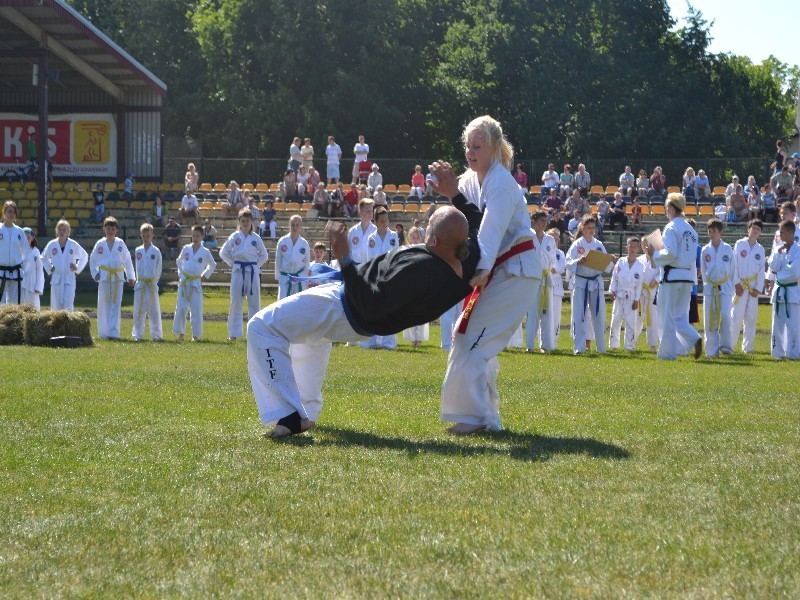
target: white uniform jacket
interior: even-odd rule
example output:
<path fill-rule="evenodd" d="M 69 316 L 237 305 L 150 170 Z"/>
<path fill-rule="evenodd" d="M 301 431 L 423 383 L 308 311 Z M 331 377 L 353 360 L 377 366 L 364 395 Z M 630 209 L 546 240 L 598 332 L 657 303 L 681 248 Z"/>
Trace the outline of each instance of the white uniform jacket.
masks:
<path fill-rule="evenodd" d="M 155 245 L 151 244 L 146 250 L 143 244 L 135 249 L 135 264 L 137 279 L 134 289 L 139 290 L 146 286 L 153 285 L 157 286 L 162 274 L 162 256 L 160 251 Z"/>
<path fill-rule="evenodd" d="M 732 279 L 733 285 L 740 284 L 745 288 L 745 294 L 748 294 L 751 289 L 760 293 L 764 290 L 766 255 L 764 247 L 758 242 L 751 248 L 747 237 L 737 240 L 733 248 L 734 256 L 734 269 Z"/>
<path fill-rule="evenodd" d="M 377 227 L 371 222 L 367 228 L 366 231 L 362 230 L 361 222 L 349 228 L 348 237 L 350 243 L 351 257 L 353 261 L 360 264 L 370 259 L 368 242 L 369 236 L 377 231 Z"/>
<path fill-rule="evenodd" d="M 240 263 L 255 263 L 255 270 L 260 271 L 261 266 L 267 262 L 268 258 L 268 252 L 264 245 L 263 241 L 259 235 L 252 230 L 247 236 L 241 231 L 237 231 L 229 236 L 221 249 L 219 254 L 221 259 L 230 266 L 233 272 L 242 270 L 249 267 Z"/>
<path fill-rule="evenodd" d="M 43 264 L 46 272 L 51 275 L 51 285 L 57 285 L 63 282 L 74 284 L 75 276 L 81 273 L 88 263 L 89 259 L 88 253 L 74 240 L 67 238 L 63 251 L 57 238 L 47 243 L 42 256 Z M 77 267 L 73 272 L 69 266 L 73 264 Z"/>
<path fill-rule="evenodd" d="M 216 267 L 216 263 L 210 251 L 205 247 L 201 245 L 199 249 L 195 251 L 191 243 L 184 246 L 176 260 L 176 264 L 181 283 L 181 288 L 185 286 L 199 290 L 202 288 L 199 277 L 210 278 Z M 193 278 L 199 278 L 187 280 L 187 276 Z"/>
<path fill-rule="evenodd" d="M 613 270 L 608 292 L 614 292 L 618 298 L 623 298 L 632 301 L 640 301 L 641 297 L 642 286 L 644 278 L 644 267 L 638 259 L 634 261 L 633 266 L 629 265 L 627 256 L 619 258 Z"/>
<path fill-rule="evenodd" d="M 368 237 L 368 246 L 369 258 L 373 258 L 384 254 L 399 247 L 399 239 L 397 233 L 388 229 L 382 240 L 377 230 Z"/>
<path fill-rule="evenodd" d="M 275 279 L 279 280 L 281 274 L 295 275 L 302 276 L 307 272 L 310 264 L 310 256 L 311 252 L 308 242 L 300 235 L 296 242 L 292 242 L 291 235 L 285 235 L 279 239 L 276 247 L 275 264 Z"/>
<path fill-rule="evenodd" d="M 769 268 L 775 278 L 776 284 L 773 288 L 772 295 L 772 303 L 776 304 L 779 300 L 780 304 L 787 303 L 796 304 L 800 303 L 800 286 L 798 282 L 800 278 L 800 244 L 794 242 L 789 250 L 784 252 L 774 252 L 769 258 Z M 790 284 L 790 287 L 783 287 L 777 284 Z M 791 286 L 792 282 L 796 284 Z"/>
<path fill-rule="evenodd" d="M 597 290 L 602 292 L 604 288 L 604 284 L 601 275 L 601 271 L 577 264 L 591 250 L 607 253 L 603 244 L 595 238 L 587 242 L 582 236 L 573 242 L 568 251 L 566 257 L 566 269 L 574 276 L 573 289 L 581 289 L 585 288 L 589 291 Z"/>
<path fill-rule="evenodd" d="M 41 294 L 44 290 L 44 273 L 41 255 L 37 247 L 31 247 L 23 262 L 23 270 L 24 276 L 22 285 L 22 289 L 32 293 L 37 292 Z"/>
<path fill-rule="evenodd" d="M 130 281 L 135 279 L 134 269 L 130 252 L 124 242 L 120 238 L 115 239 L 112 249 L 109 248 L 105 238 L 101 238 L 95 245 L 90 256 L 90 268 L 92 277 L 96 278 L 100 274 L 99 282 L 111 281 L 122 281 L 124 272 L 124 280 Z"/>
<path fill-rule="evenodd" d="M 702 248 L 701 255 L 701 273 L 703 280 L 704 286 L 711 285 L 718 285 L 721 295 L 732 296 L 734 292 L 732 279 L 734 271 L 733 248 L 722 240 L 716 250 L 710 242 Z"/>
<path fill-rule="evenodd" d="M 478 243 L 481 253 L 477 268 L 483 270 L 492 269 L 497 258 L 519 242 L 532 239 L 535 235 L 530 226 L 530 217 L 524 197 L 520 193 L 520 189 L 510 172 L 499 162 L 495 162 L 486 175 L 482 185 L 479 184 L 477 174 L 470 170 L 461 176 L 459 183 L 459 189 L 469 202 L 476 204 L 484 214 L 479 230 Z M 541 278 L 541 272 L 531 252 L 523 252 L 503 262 L 502 267 L 509 275 Z"/>
<path fill-rule="evenodd" d="M 21 273 L 6 273 L 1 267 L 12 267 L 22 265 L 30 247 L 22 228 L 15 225 L 9 228 L 0 223 L 0 276 L 7 275 L 13 280 L 21 280 Z"/>
<path fill-rule="evenodd" d="M 664 246 L 661 250 L 655 251 L 653 255 L 653 263 L 662 268 L 661 283 L 679 281 L 691 283 L 696 283 L 697 278 L 696 267 L 698 236 L 696 232 L 686 221 L 684 217 L 678 215 L 665 227 L 662 234 Z"/>

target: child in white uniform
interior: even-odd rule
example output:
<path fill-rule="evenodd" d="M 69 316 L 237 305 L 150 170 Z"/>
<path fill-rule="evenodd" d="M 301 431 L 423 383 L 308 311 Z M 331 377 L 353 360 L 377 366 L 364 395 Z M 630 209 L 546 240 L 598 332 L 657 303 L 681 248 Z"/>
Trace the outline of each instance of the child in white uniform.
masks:
<path fill-rule="evenodd" d="M 210 251 L 203 246 L 203 226 L 195 225 L 192 229 L 192 243 L 184 246 L 176 260 L 179 278 L 179 286 L 176 309 L 174 317 L 173 330 L 178 336 L 178 341 L 183 341 L 185 333 L 187 316 L 191 317 L 192 340 L 197 341 L 203 336 L 203 295 L 201 282 L 203 277 L 209 279 L 216 267 L 216 263 Z"/>
<path fill-rule="evenodd" d="M 656 352 L 659 341 L 658 311 L 655 303 L 660 271 L 653 263 L 651 257 L 645 253 L 637 259 L 642 265 L 642 289 L 636 321 L 636 338 L 646 329 L 646 340 L 651 352 Z M 643 247 L 647 252 L 647 243 L 643 239 Z"/>
<path fill-rule="evenodd" d="M 252 213 L 246 208 L 239 212 L 239 229 L 228 238 L 220 251 L 220 258 L 231 267 L 230 307 L 228 319 L 228 340 L 232 341 L 242 336 L 243 330 L 242 304 L 243 298 L 247 297 L 248 313 L 248 320 L 260 310 L 260 268 L 267 262 L 268 253 L 260 236 L 252 228 Z"/>
<path fill-rule="evenodd" d="M 9 200 L 4 203 L 3 212 L 3 222 L 0 226 L 0 304 L 19 304 L 22 298 L 23 262 L 29 251 L 29 246 L 23 230 L 15 224 L 18 214 L 15 202 Z"/>
<path fill-rule="evenodd" d="M 29 251 L 23 263 L 22 303 L 32 304 L 38 313 L 40 310 L 40 297 L 44 289 L 44 273 L 42 260 L 35 237 L 32 230 L 27 227 L 23 229 L 29 245 Z"/>
<path fill-rule="evenodd" d="M 536 272 L 538 277 L 534 276 L 535 289 L 528 301 L 525 342 L 527 352 L 534 352 L 536 338 L 540 337 L 540 351 L 544 352 L 554 349 L 554 345 L 551 327 L 546 327 L 540 331 L 540 324 L 551 322 L 550 314 L 551 308 L 550 304 L 551 292 L 549 280 L 555 261 L 556 241 L 544 232 L 548 218 L 548 214 L 542 211 L 537 211 L 532 216 L 532 224 L 535 236 L 533 241 L 534 249 L 529 252 L 537 263 Z"/>
<path fill-rule="evenodd" d="M 779 231 L 782 244 L 769 258 L 769 269 L 775 281 L 771 299 L 774 307 L 772 321 L 772 344 L 771 355 L 778 360 L 788 359 L 793 360 L 800 360 L 800 288 L 797 284 L 800 280 L 800 245 L 796 240 L 797 227 L 793 221 L 785 220 L 781 222 Z"/>
<path fill-rule="evenodd" d="M 101 239 L 96 243 L 90 256 L 90 265 L 91 273 L 95 281 L 99 283 L 97 317 L 98 335 L 99 339 L 120 339 L 121 307 L 124 281 L 127 280 L 130 286 L 134 286 L 135 280 L 134 270 L 130 253 L 124 241 L 116 237 L 118 229 L 118 223 L 114 217 L 110 216 L 105 218 L 103 227 L 106 237 Z"/>
<path fill-rule="evenodd" d="M 132 335 L 133 339 L 140 340 L 144 337 L 146 321 L 149 317 L 151 338 L 155 341 L 162 341 L 163 335 L 158 283 L 162 273 L 162 256 L 160 250 L 152 244 L 154 234 L 153 225 L 146 223 L 140 227 L 140 234 L 143 244 L 135 249 L 135 259 L 136 281 L 134 288 L 134 321 Z"/>
<path fill-rule="evenodd" d="M 56 226 L 56 238 L 47 243 L 42 256 L 44 269 L 50 276 L 50 310 L 74 310 L 74 300 L 76 288 L 76 276 L 81 273 L 88 263 L 89 257 L 87 252 L 75 241 L 69 238 L 71 231 L 69 222 L 61 219 Z"/>
<path fill-rule="evenodd" d="M 566 267 L 575 277 L 571 302 L 571 325 L 573 333 L 573 350 L 575 355 L 587 351 L 586 341 L 587 337 L 586 331 L 589 324 L 586 317 L 590 312 L 596 343 L 597 353 L 605 354 L 605 327 L 606 323 L 605 310 L 604 287 L 601 271 L 584 266 L 586 256 L 592 250 L 607 253 L 604 245 L 594 237 L 596 222 L 595 217 L 587 216 L 582 221 L 576 238 L 566 255 Z"/>
<path fill-rule="evenodd" d="M 290 233 L 280 238 L 276 246 L 275 265 L 274 271 L 276 280 L 279 284 L 278 295 L 278 300 L 303 290 L 304 286 L 301 282 L 293 283 L 289 278 L 293 276 L 303 276 L 307 273 L 310 262 L 310 248 L 308 243 L 301 235 L 303 225 L 301 215 L 294 215 L 289 219 Z"/>
<path fill-rule="evenodd" d="M 367 239 L 367 245 L 368 259 L 380 256 L 399 247 L 399 238 L 396 232 L 389 228 L 389 214 L 387 208 L 379 206 L 374 211 L 374 220 L 376 231 L 369 235 Z M 398 344 L 397 334 L 386 336 L 373 336 L 368 340 L 358 343 L 362 348 L 371 349 L 382 349 L 395 350 Z M 413 333 L 409 330 L 404 330 L 404 339 L 412 342 L 412 346 L 417 347 L 426 336 L 424 330 L 425 326 L 416 326 Z M 406 331 L 409 331 L 409 338 L 406 337 Z"/>
<path fill-rule="evenodd" d="M 706 352 L 707 357 L 716 357 L 720 354 L 733 354 L 731 321 L 731 313 L 733 293 L 733 284 L 731 280 L 734 272 L 733 250 L 730 245 L 721 240 L 723 222 L 716 218 L 709 220 L 707 226 L 710 242 L 701 249 L 701 273 L 703 281 L 703 310 Z"/>
<path fill-rule="evenodd" d="M 642 263 L 636 259 L 641 245 L 639 237 L 629 237 L 626 244 L 627 256 L 618 260 L 612 274 L 609 290 L 613 302 L 609 346 L 613 350 L 620 348 L 620 336 L 623 320 L 625 325 L 625 349 L 631 351 L 635 350 L 637 335 L 636 322 L 641 295 L 644 270 Z"/>
<path fill-rule="evenodd" d="M 552 329 L 552 342 L 553 348 L 557 347 L 559 334 L 561 327 L 562 307 L 564 292 L 564 282 L 562 276 L 565 272 L 566 268 L 566 258 L 564 252 L 557 247 L 560 236 L 560 231 L 556 228 L 552 228 L 546 232 L 553 238 L 556 243 L 554 255 L 554 262 L 549 279 L 550 293 L 550 325 Z M 546 323 L 542 322 L 539 335 L 540 343 L 542 338 L 541 329 Z"/>
<path fill-rule="evenodd" d="M 362 199 L 358 203 L 360 219 L 361 222 L 351 227 L 348 233 L 348 237 L 351 248 L 351 256 L 353 261 L 359 264 L 365 262 L 369 259 L 369 248 L 368 243 L 369 237 L 377 230 L 376 226 L 372 223 L 374 203 L 371 199 Z"/>
<path fill-rule="evenodd" d="M 744 327 L 742 349 L 744 353 L 753 353 L 758 307 L 758 297 L 764 289 L 766 256 L 764 247 L 757 241 L 762 231 L 763 225 L 762 221 L 755 219 L 748 224 L 748 236 L 737 241 L 733 249 L 733 260 L 734 264 L 733 281 L 735 293 L 731 315 L 731 342 L 734 347 L 743 325 Z"/>

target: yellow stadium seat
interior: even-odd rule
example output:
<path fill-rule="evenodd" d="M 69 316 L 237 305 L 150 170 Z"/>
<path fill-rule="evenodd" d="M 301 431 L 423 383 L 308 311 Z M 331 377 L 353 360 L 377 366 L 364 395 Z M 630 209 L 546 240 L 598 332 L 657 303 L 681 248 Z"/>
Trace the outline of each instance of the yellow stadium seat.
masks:
<path fill-rule="evenodd" d="M 714 216 L 714 210 L 713 206 L 703 205 L 699 207 L 698 208 L 698 216 Z"/>
<path fill-rule="evenodd" d="M 287 212 L 296 212 L 300 210 L 300 204 L 297 202 L 286 202 L 285 205 L 284 211 Z"/>
<path fill-rule="evenodd" d="M 406 204 L 405 210 L 406 214 L 417 214 L 419 210 L 419 206 L 415 203 L 411 203 L 407 205 Z"/>
<path fill-rule="evenodd" d="M 78 192 L 80 201 L 81 200 L 93 200 L 93 196 L 91 191 L 85 190 Z"/>
<path fill-rule="evenodd" d="M 251 193 L 255 191 L 254 186 L 252 183 L 243 183 L 241 187 L 242 191 L 250 191 Z"/>
<path fill-rule="evenodd" d="M 77 200 L 81 197 L 80 196 L 78 191 L 68 191 L 66 194 L 66 198 L 70 200 Z"/>
<path fill-rule="evenodd" d="M 715 186 L 712 191 L 712 195 L 715 196 L 725 196 L 726 191 L 726 187 L 724 186 Z"/>
<path fill-rule="evenodd" d="M 404 185 L 400 185 L 397 189 L 397 193 L 400 194 L 409 194 L 410 192 L 410 185 L 402 184 Z M 388 190 L 384 190 L 387 191 L 388 194 Z"/>
<path fill-rule="evenodd" d="M 164 192 L 171 191 L 171 185 L 167 183 L 162 183 L 157 186 L 158 191 L 160 192 Z"/>
<path fill-rule="evenodd" d="M 1 189 L 0 190 L 0 200 L 5 201 L 9 199 L 11 199 L 11 195 L 12 195 L 11 191 L 5 188 Z"/>
<path fill-rule="evenodd" d="M 158 191 L 158 185 L 154 183 L 147 183 L 146 185 L 145 183 L 144 191 L 150 192 L 157 191 Z"/>
<path fill-rule="evenodd" d="M 603 187 L 598 185 L 592 185 L 590 189 L 590 194 L 599 195 L 601 195 L 605 193 Z"/>
<path fill-rule="evenodd" d="M 64 189 L 64 185 L 63 182 L 53 182 L 50 187 L 50 190 L 54 192 L 56 191 L 60 191 Z"/>
<path fill-rule="evenodd" d="M 255 187 L 255 192 L 259 193 L 260 194 L 269 192 L 269 185 L 266 183 L 258 183 Z"/>
<path fill-rule="evenodd" d="M 619 191 L 619 187 L 614 185 L 610 185 L 606 187 L 605 194 L 608 195 L 612 195 Z"/>
<path fill-rule="evenodd" d="M 697 206 L 687 205 L 684 211 L 684 215 L 687 216 L 693 217 L 698 215 L 698 210 Z"/>
<path fill-rule="evenodd" d="M 79 191 L 90 190 L 91 186 L 89 182 L 87 181 L 80 181 L 76 183 L 76 189 Z"/>
<path fill-rule="evenodd" d="M 91 214 L 90 210 L 86 209 L 79 209 L 77 210 L 76 211 L 76 218 L 81 219 L 86 219 L 90 218 Z"/>
<path fill-rule="evenodd" d="M 51 198 L 54 200 L 58 200 L 65 199 L 66 197 L 66 192 L 59 190 L 60 191 L 56 191 L 52 192 Z"/>
<path fill-rule="evenodd" d="M 27 196 L 24 190 L 20 189 L 16 189 L 12 191 L 12 197 L 15 201 L 19 201 L 27 198 Z"/>
<path fill-rule="evenodd" d="M 22 190 L 23 188 L 23 184 L 19 181 L 14 181 L 9 186 L 11 190 Z"/>
<path fill-rule="evenodd" d="M 140 210 L 144 209 L 144 203 L 141 201 L 131 201 L 127 207 L 131 210 Z"/>
<path fill-rule="evenodd" d="M 420 213 L 424 213 L 428 211 L 431 206 L 431 204 L 429 203 L 419 204 L 419 211 Z"/>
<path fill-rule="evenodd" d="M 681 189 L 677 186 L 670 186 L 667 188 L 667 192 L 670 193 L 680 193 L 681 191 Z"/>
<path fill-rule="evenodd" d="M 223 193 L 227 192 L 227 185 L 226 187 L 224 183 L 215 183 L 212 191 L 216 193 Z"/>
<path fill-rule="evenodd" d="M 280 187 L 278 183 L 274 183 L 269 186 L 269 191 L 272 192 L 278 192 L 280 189 Z"/>
<path fill-rule="evenodd" d="M 392 203 L 389 207 L 389 212 L 393 213 L 398 212 L 402 213 L 403 211 L 404 213 L 404 205 L 400 203 Z"/>
<path fill-rule="evenodd" d="M 36 191 L 38 188 L 37 183 L 32 181 L 29 181 L 24 184 L 24 189 L 27 191 Z"/>
<path fill-rule="evenodd" d="M 67 219 L 73 219 L 77 217 L 77 214 L 75 209 L 69 209 L 63 210 L 63 213 L 62 218 Z"/>
<path fill-rule="evenodd" d="M 273 204 L 273 209 L 277 212 L 284 211 L 285 209 L 285 203 L 282 201 L 275 201 Z"/>
<path fill-rule="evenodd" d="M 207 183 L 202 183 L 200 186 L 199 191 L 205 193 L 209 193 L 213 191 L 211 184 Z M 181 186 L 181 189 L 183 189 L 183 186 Z"/>
<path fill-rule="evenodd" d="M 177 192 L 183 192 L 185 191 L 185 187 L 183 183 L 172 183 L 170 187 L 170 191 Z M 199 191 L 202 191 L 202 187 L 201 185 L 201 190 Z"/>
<path fill-rule="evenodd" d="M 393 194 L 397 193 L 397 189 L 396 185 L 392 184 L 388 184 L 384 186 L 384 192 L 388 194 L 390 193 Z"/>
<path fill-rule="evenodd" d="M 656 204 L 651 206 L 651 214 L 661 216 L 665 215 L 665 209 L 664 205 L 658 204 Z"/>
<path fill-rule="evenodd" d="M 529 193 L 536 194 L 541 194 L 541 187 L 543 186 L 537 185 L 533 185 L 535 186 L 530 186 L 529 191 Z"/>

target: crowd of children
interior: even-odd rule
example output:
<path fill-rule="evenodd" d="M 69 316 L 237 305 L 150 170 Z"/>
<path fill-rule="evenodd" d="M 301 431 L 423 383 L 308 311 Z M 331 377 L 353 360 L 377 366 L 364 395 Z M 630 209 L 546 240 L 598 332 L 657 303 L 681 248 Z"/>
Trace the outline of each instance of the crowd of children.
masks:
<path fill-rule="evenodd" d="M 31 303 L 38 311 L 47 273 L 50 279 L 50 310 L 74 310 L 76 278 L 88 264 L 98 287 L 97 307 L 98 335 L 101 339 L 120 339 L 121 302 L 125 282 L 134 289 L 132 338 L 143 340 L 148 321 L 152 340 L 163 340 L 159 286 L 162 273 L 162 253 L 154 243 L 154 227 L 146 222 L 140 229 L 141 242 L 132 257 L 124 240 L 117 237 L 119 226 L 114 216 L 103 219 L 104 237 L 97 241 L 90 255 L 72 238 L 69 221 L 59 220 L 55 237 L 41 251 L 31 229 L 17 227 L 15 202 L 7 201 L 3 208 L 3 222 L 0 228 L 0 295 L 3 303 Z M 698 269 L 691 269 L 691 284 L 702 279 L 704 345 L 707 357 L 733 353 L 740 334 L 742 352 L 753 353 L 759 295 L 770 294 L 773 307 L 772 356 L 800 360 L 800 255 L 795 204 L 786 201 L 780 208 L 781 225 L 774 238 L 770 252 L 758 241 L 764 225 L 758 218 L 748 224 L 748 234 L 731 246 L 722 240 L 724 223 L 715 217 L 707 223 L 708 243 L 699 250 Z M 545 230 L 549 214 L 537 210 L 531 220 L 537 266 L 537 288 L 527 304 L 525 350 L 546 353 L 557 347 L 565 282 L 571 294 L 570 329 L 575 355 L 588 351 L 593 341 L 598 354 L 606 352 L 606 319 L 603 271 L 587 264 L 590 251 L 606 253 L 604 245 L 595 237 L 600 218 L 584 215 L 566 254 L 559 249 L 559 229 Z M 625 256 L 607 262 L 611 274 L 608 292 L 612 305 L 608 349 L 635 350 L 639 336 L 646 332 L 646 345 L 655 352 L 665 330 L 658 301 L 665 302 L 664 275 L 645 239 L 633 236 L 627 238 Z M 267 214 L 256 233 L 250 211 L 244 208 L 238 215 L 238 229 L 224 242 L 218 256 L 231 267 L 230 306 L 227 335 L 231 341 L 244 336 L 243 301 L 247 299 L 248 319 L 260 309 L 261 269 L 270 257 L 259 233 L 268 233 L 275 216 Z M 213 275 L 217 263 L 205 243 L 206 229 L 198 224 L 192 228 L 192 241 L 177 253 L 178 295 L 173 328 L 178 340 L 183 340 L 189 319 L 193 341 L 203 336 L 203 297 L 201 281 Z M 314 250 L 302 236 L 302 217 L 290 217 L 290 232 L 277 241 L 273 266 L 280 299 L 316 284 L 301 279 L 317 273 L 328 253 L 324 242 L 314 244 Z M 348 233 L 353 259 L 360 263 L 404 245 L 390 223 L 390 213 L 367 198 L 358 204 L 359 221 Z M 460 307 L 456 305 L 441 316 L 441 347 L 449 350 Z M 365 348 L 395 349 L 398 336 L 376 336 L 360 344 Z M 428 340 L 428 327 L 415 327 L 402 335 L 414 348 Z M 422 244 L 425 231 L 416 225 L 408 231 L 407 244 Z"/>

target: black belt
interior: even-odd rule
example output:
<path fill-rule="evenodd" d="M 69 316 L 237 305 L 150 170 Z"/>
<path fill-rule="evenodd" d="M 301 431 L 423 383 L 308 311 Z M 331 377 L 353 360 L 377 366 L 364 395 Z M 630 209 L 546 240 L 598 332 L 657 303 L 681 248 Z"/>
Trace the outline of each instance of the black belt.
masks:
<path fill-rule="evenodd" d="M 22 264 L 11 266 L 0 266 L 0 290 L 0 299 L 2 298 L 5 290 L 6 281 L 14 281 L 18 282 L 17 289 L 17 304 L 20 304 L 21 298 Z M 6 273 L 18 273 L 17 277 L 11 277 Z"/>
<path fill-rule="evenodd" d="M 661 283 L 690 283 L 694 285 L 695 282 L 692 280 L 668 280 L 668 276 L 670 271 L 676 267 L 668 266 L 664 266 L 664 275 Z"/>

